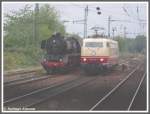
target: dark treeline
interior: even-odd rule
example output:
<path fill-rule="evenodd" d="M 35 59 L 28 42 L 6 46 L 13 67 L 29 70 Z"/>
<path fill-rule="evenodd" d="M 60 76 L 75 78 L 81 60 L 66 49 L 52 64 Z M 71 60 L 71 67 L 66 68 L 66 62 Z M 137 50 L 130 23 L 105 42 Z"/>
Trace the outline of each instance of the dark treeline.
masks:
<path fill-rule="evenodd" d="M 146 41 L 147 43 L 146 38 L 144 35 L 139 35 L 137 36 L 135 37 L 137 38 L 126 38 L 116 37 L 115 39 L 118 41 L 119 47 L 120 52 L 123 53 L 127 52 L 130 53 L 145 53 L 146 49 Z"/>

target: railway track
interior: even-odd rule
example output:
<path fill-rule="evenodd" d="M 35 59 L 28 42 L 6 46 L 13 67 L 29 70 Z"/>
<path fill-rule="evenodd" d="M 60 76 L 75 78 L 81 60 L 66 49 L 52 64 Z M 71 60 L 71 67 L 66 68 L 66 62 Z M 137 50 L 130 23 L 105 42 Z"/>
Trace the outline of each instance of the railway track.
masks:
<path fill-rule="evenodd" d="M 139 83 L 139 85 L 134 96 L 132 101 L 130 107 L 128 107 L 128 110 L 133 110 L 131 111 L 138 110 L 147 110 L 148 109 L 147 100 L 148 102 L 147 97 L 147 95 L 146 88 L 147 90 L 146 85 L 146 79 L 148 78 L 144 77 L 143 77 L 140 83 L 142 84 L 140 85 Z"/>
<path fill-rule="evenodd" d="M 5 71 L 4 74 L 6 76 L 12 76 L 21 75 L 29 73 L 34 73 L 43 69 L 40 67 L 36 68 L 32 68 L 28 69 L 30 68 L 26 69 L 22 69 L 9 71 Z"/>
<path fill-rule="evenodd" d="M 56 95 L 69 90 L 73 88 L 77 87 L 83 84 L 88 82 L 89 81 L 96 79 L 94 77 L 94 79 L 90 77 L 85 79 L 84 77 L 78 77 L 78 78 L 65 81 L 66 82 L 54 84 L 48 87 L 40 89 L 24 95 L 22 96 L 17 97 L 12 99 L 10 99 L 6 101 L 4 101 L 4 106 L 7 107 L 30 107 L 44 101 L 49 98 Z"/>
<path fill-rule="evenodd" d="M 127 76 L 120 82 L 110 91 L 102 98 L 93 106 L 90 109 L 90 111 L 97 110 L 130 110 L 131 107 L 134 101 L 136 95 L 140 87 L 142 82 L 146 75 L 146 73 L 142 73 L 145 71 L 140 72 L 142 71 L 140 70 L 143 66 L 143 64 L 137 67 Z M 133 80 L 137 82 L 136 85 L 133 85 L 132 84 L 133 82 Z M 132 87 L 130 86 L 132 85 Z M 136 87 L 138 88 L 135 88 Z"/>
<path fill-rule="evenodd" d="M 60 75 L 56 74 L 58 75 L 47 75 L 39 77 L 36 78 L 23 81 L 20 81 L 16 83 L 11 84 L 4 86 L 4 100 L 12 99 L 12 98 L 24 95 L 25 94 L 29 93 L 33 91 L 37 91 L 36 90 L 50 86 L 52 84 L 56 83 L 60 83 L 66 80 L 72 79 L 76 78 L 77 76 L 75 77 L 75 75 L 79 74 L 76 72 L 75 71 L 73 76 L 69 75 L 71 74 L 63 75 L 65 74 Z M 11 92 L 12 91 L 14 92 Z"/>
<path fill-rule="evenodd" d="M 146 72 L 142 77 L 142 78 L 134 94 L 134 96 L 133 96 L 129 106 L 128 105 L 128 110 L 131 110 L 131 106 L 132 107 L 138 92 L 139 92 L 139 88 L 140 90 L 141 84 L 142 84 L 144 79 L 145 79 L 146 75 Z"/>
<path fill-rule="evenodd" d="M 12 86 L 20 84 L 20 85 L 26 83 L 38 80 L 45 79 L 51 77 L 55 77 L 59 75 L 60 75 L 60 76 L 64 74 L 57 74 L 57 73 L 54 75 L 50 75 L 43 73 L 40 72 L 40 73 L 36 70 L 31 71 L 21 72 L 21 74 L 17 73 L 18 76 L 19 74 L 18 78 L 12 79 L 7 79 L 10 81 L 4 81 L 4 85 L 5 87 L 10 86 Z M 16 74 L 12 74 L 12 77 L 14 77 L 15 75 Z M 10 78 L 11 78 L 11 76 L 8 77 Z M 7 77 L 9 76 L 5 76 Z"/>
<path fill-rule="evenodd" d="M 50 98 L 52 97 L 52 98 L 58 95 L 61 95 L 61 93 L 67 93 L 68 90 L 72 90 L 74 88 L 79 87 L 84 84 L 90 82 L 88 81 L 96 80 L 94 79 L 98 77 L 86 77 L 82 76 L 75 79 L 66 80 L 65 82 L 59 83 L 50 84 L 49 87 L 45 87 L 31 92 L 23 95 L 22 96 L 14 97 L 16 98 L 6 99 L 4 102 L 4 107 L 36 107 L 40 104 L 46 101 Z M 126 80 L 123 82 L 121 81 L 118 87 L 111 93 L 112 92 L 111 91 L 101 99 L 102 101 L 96 106 L 94 105 L 90 110 L 105 110 L 105 108 L 105 106 L 101 108 L 100 107 L 101 104 L 105 102 L 110 96 L 111 95 L 114 95 L 112 94 L 117 92 L 115 91 L 123 85 L 121 84 L 125 84 L 130 78 L 135 77 L 137 76 L 133 75 L 134 74 L 138 74 L 142 75 L 140 70 L 139 73 L 137 70 L 142 67 L 138 66 L 137 68 L 132 71 L 129 75 L 124 78 L 123 80 Z M 133 96 L 129 98 L 131 98 L 133 99 L 132 104 L 130 103 L 131 107 L 130 105 L 131 108 L 133 103 L 135 99 Z M 132 64 L 137 63 L 137 61 L 133 61 Z M 131 65 L 130 69 L 131 68 L 136 65 Z M 138 91 L 138 89 L 136 88 L 133 89 L 136 90 Z M 113 87 L 112 91 L 114 89 Z M 110 95 L 107 95 L 109 94 L 110 92 Z M 105 100 L 102 100 L 103 98 Z M 106 109 L 106 110 L 110 110 L 108 109 Z M 20 84 L 21 86 L 21 81 Z M 142 77 L 141 75 L 140 77 Z M 74 94 L 73 92 L 72 94 Z M 90 99 L 92 99 L 91 97 Z M 118 96 L 117 97 L 118 99 Z M 105 97 L 107 98 L 104 98 Z M 131 100 L 130 101 L 131 103 Z M 129 104 L 128 105 L 129 107 Z M 95 109 L 94 107 L 95 106 Z"/>
<path fill-rule="evenodd" d="M 5 87 L 6 84 L 6 86 L 17 83 L 22 81 L 23 83 L 23 81 L 32 79 L 37 78 L 46 74 L 43 73 L 39 70 L 28 70 L 30 71 L 20 72 L 22 71 L 14 73 L 4 74 L 3 83 Z"/>
<path fill-rule="evenodd" d="M 4 83 L 4 87 L 12 86 L 26 83 L 39 80 L 48 78 L 51 76 L 47 75 L 41 74 L 43 75 L 36 76 L 38 75 L 33 75 L 25 77 L 18 79 L 13 80 L 5 82 Z"/>
<path fill-rule="evenodd" d="M 45 101 L 41 102 L 38 104 L 32 106 L 33 109 L 34 107 L 38 110 L 72 110 L 70 111 L 82 110 L 86 111 L 90 109 L 98 100 L 103 98 L 106 94 L 110 92 L 114 87 L 128 76 L 133 74 L 138 68 L 139 66 L 136 68 L 131 70 L 130 69 L 128 73 L 117 73 L 115 72 L 110 74 L 104 75 L 102 75 L 98 77 L 96 75 L 96 80 L 91 81 L 83 85 L 76 88 L 74 88 L 69 91 L 65 92 L 53 97 L 48 99 Z"/>

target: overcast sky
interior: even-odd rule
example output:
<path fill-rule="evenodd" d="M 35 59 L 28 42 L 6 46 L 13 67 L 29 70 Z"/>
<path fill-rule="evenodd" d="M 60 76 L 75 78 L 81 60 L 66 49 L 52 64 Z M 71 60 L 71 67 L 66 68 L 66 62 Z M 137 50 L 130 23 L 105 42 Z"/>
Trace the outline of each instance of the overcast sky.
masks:
<path fill-rule="evenodd" d="M 80 2 L 77 3 L 73 2 L 68 3 L 66 2 L 62 3 L 62 2 L 55 3 L 49 2 L 45 2 L 54 7 L 59 12 L 61 19 L 61 21 L 67 20 L 68 21 L 79 20 L 83 20 L 84 18 L 84 10 L 87 5 L 88 5 L 88 22 L 87 20 L 88 28 L 88 33 L 86 34 L 90 35 L 94 33 L 94 31 L 90 29 L 95 26 L 99 27 L 103 27 L 105 30 L 98 31 L 101 33 L 104 32 L 107 36 L 108 32 L 108 16 L 111 16 L 111 19 L 115 20 L 119 20 L 121 21 L 117 21 L 111 22 L 111 37 L 112 35 L 112 28 L 116 27 L 115 35 L 123 35 L 124 33 L 124 27 L 126 27 L 127 37 L 134 37 L 138 34 L 136 33 L 145 34 L 146 34 L 147 23 L 146 23 L 148 18 L 147 15 L 147 6 L 146 2 L 139 3 L 135 2 L 126 3 L 122 2 L 118 3 L 114 2 L 92 2 L 94 3 Z M 31 4 L 33 7 L 34 10 L 35 4 L 36 3 L 24 2 L 26 3 L 22 3 L 12 2 L 14 3 L 3 2 L 3 13 L 10 13 L 10 11 L 15 11 L 19 9 L 24 7 L 25 4 Z M 83 36 L 83 28 L 84 28 L 83 24 L 71 23 L 73 22 L 67 22 L 69 23 L 64 23 L 64 24 L 66 28 L 67 32 L 71 33 L 75 33 L 81 35 L 79 36 Z M 100 7 L 101 15 L 98 15 L 97 12 L 96 7 Z M 145 20 L 141 22 L 144 24 L 139 24 L 138 15 L 140 20 Z M 122 20 L 126 20 L 129 22 L 122 22 Z M 40 3 L 38 4 L 43 4 L 41 3 Z"/>

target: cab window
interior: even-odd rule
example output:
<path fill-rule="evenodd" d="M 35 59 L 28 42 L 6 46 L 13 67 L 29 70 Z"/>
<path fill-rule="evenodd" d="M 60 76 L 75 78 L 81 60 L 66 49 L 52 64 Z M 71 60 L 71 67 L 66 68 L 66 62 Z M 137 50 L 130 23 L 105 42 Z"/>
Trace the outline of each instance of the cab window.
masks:
<path fill-rule="evenodd" d="M 85 47 L 98 48 L 99 48 L 103 47 L 103 43 L 101 42 L 86 42 L 85 45 Z"/>

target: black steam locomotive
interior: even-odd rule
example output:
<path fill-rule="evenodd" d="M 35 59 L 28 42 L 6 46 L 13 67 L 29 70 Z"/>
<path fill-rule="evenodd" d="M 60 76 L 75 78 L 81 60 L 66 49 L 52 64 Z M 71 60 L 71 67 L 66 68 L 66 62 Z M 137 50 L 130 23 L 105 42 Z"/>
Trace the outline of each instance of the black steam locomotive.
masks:
<path fill-rule="evenodd" d="M 42 40 L 41 45 L 41 49 L 45 50 L 46 52 L 44 59 L 41 63 L 44 68 L 47 72 L 49 74 L 51 74 L 59 71 L 63 71 L 67 69 L 73 68 L 77 66 L 79 66 L 80 62 L 80 57 L 81 47 L 79 42 L 76 38 L 72 37 L 65 37 L 60 34 L 61 33 L 56 33 L 56 34 L 51 36 L 50 38 L 46 40 Z"/>

